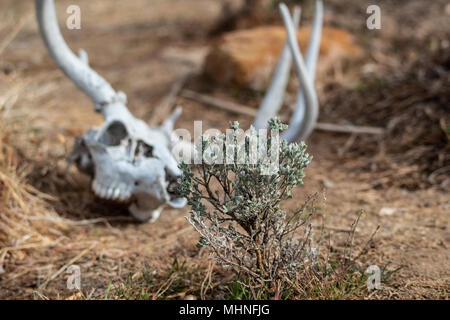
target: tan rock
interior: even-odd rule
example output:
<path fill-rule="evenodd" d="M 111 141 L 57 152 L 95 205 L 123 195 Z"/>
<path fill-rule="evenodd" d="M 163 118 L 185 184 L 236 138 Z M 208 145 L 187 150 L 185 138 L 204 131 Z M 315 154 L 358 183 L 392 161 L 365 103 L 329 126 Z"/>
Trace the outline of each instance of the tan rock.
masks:
<path fill-rule="evenodd" d="M 281 26 L 265 26 L 247 30 L 241 30 L 225 34 L 213 45 L 205 60 L 204 71 L 206 75 L 222 84 L 228 85 L 233 84 L 241 87 L 262 90 L 266 88 L 268 84 L 285 40 L 285 29 Z M 330 28 L 323 28 L 321 45 L 317 73 L 318 79 L 337 62 L 345 58 L 356 58 L 362 55 L 362 50 L 352 42 L 351 35 L 342 29 Z M 304 54 L 309 38 L 310 28 L 299 28 L 298 33 L 299 46 Z"/>

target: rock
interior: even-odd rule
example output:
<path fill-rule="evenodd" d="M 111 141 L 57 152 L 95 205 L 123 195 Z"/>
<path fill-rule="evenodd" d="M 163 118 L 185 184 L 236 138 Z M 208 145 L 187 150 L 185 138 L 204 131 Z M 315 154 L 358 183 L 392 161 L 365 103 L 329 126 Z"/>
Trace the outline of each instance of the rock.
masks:
<path fill-rule="evenodd" d="M 382 216 L 389 216 L 394 214 L 397 210 L 396 208 L 382 207 L 379 212 L 379 215 Z"/>
<path fill-rule="evenodd" d="M 321 177 L 320 179 L 323 184 L 326 188 L 333 188 L 335 185 L 335 183 L 330 180 L 326 177 Z"/>
<path fill-rule="evenodd" d="M 206 58 L 204 66 L 204 72 L 207 76 L 224 85 L 236 85 L 243 88 L 248 88 L 256 90 L 264 90 L 270 82 L 271 76 L 285 40 L 285 31 L 283 26 L 265 26 L 252 29 L 231 32 L 224 35 L 214 44 Z M 350 34 L 344 30 L 333 28 L 323 28 L 322 38 L 317 73 L 318 79 L 333 67 L 337 61 L 347 58 L 356 58 L 362 56 L 362 50 L 352 42 Z M 304 54 L 309 38 L 310 28 L 299 28 L 298 33 L 299 46 Z"/>

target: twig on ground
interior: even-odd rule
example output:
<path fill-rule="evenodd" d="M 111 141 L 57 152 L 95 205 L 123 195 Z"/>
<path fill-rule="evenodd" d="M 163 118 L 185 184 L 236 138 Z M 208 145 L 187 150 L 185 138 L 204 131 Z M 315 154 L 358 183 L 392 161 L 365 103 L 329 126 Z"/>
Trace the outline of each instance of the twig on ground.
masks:
<path fill-rule="evenodd" d="M 227 101 L 208 95 L 202 94 L 186 89 L 180 92 L 181 97 L 201 102 L 220 109 L 239 114 L 241 114 L 253 117 L 257 114 L 257 110 L 244 105 L 242 105 L 232 102 Z M 363 126 L 357 126 L 348 124 L 344 125 L 328 123 L 317 123 L 315 127 L 316 130 L 345 133 L 360 134 L 365 134 L 380 135 L 384 134 L 385 130 L 379 127 Z"/>
<path fill-rule="evenodd" d="M 255 109 L 235 103 L 227 101 L 208 95 L 201 94 L 190 90 L 184 89 L 186 90 L 181 91 L 180 96 L 216 107 L 217 108 L 221 109 L 235 113 L 242 114 L 250 116 L 255 116 L 257 111 Z"/>
<path fill-rule="evenodd" d="M 363 126 L 347 125 L 343 125 L 328 123 L 317 123 L 315 127 L 315 129 L 324 131 L 337 132 L 345 133 L 364 134 L 380 135 L 384 134 L 385 130 L 384 129 L 379 127 Z"/>
<path fill-rule="evenodd" d="M 190 70 L 183 73 L 173 84 L 168 94 L 163 98 L 161 103 L 159 104 L 158 108 L 154 108 L 155 112 L 154 113 L 149 121 L 149 125 L 157 125 L 162 119 L 166 119 L 169 115 L 174 105 L 176 99 L 190 75 L 192 74 Z"/>
<path fill-rule="evenodd" d="M 429 175 L 428 180 L 431 184 L 436 184 L 436 182 L 435 178 L 439 175 L 445 173 L 450 172 L 450 166 L 446 166 L 438 169 L 434 171 Z"/>
<path fill-rule="evenodd" d="M 26 16 L 22 18 L 14 28 L 12 32 L 0 43 L 0 56 L 3 52 L 16 37 L 27 23 L 28 23 L 31 17 L 34 16 L 34 12 L 29 12 Z"/>
<path fill-rule="evenodd" d="M 178 239 L 179 236 L 193 230 L 191 226 L 188 226 L 173 233 L 167 238 L 156 242 L 152 244 L 152 246 L 159 247 L 166 246 L 174 241 Z"/>
<path fill-rule="evenodd" d="M 153 300 L 157 300 L 160 297 L 169 289 L 172 284 L 176 279 L 176 275 L 175 277 L 173 273 L 169 278 L 157 291 L 152 297 Z"/>
<path fill-rule="evenodd" d="M 334 227 L 326 226 L 322 225 L 318 226 L 319 225 L 312 224 L 312 227 L 315 228 L 324 230 L 328 230 L 337 232 L 348 233 L 352 232 L 352 230 L 350 229 L 346 229 Z"/>
<path fill-rule="evenodd" d="M 349 150 L 356 140 L 357 135 L 358 134 L 352 133 L 346 141 L 344 145 L 337 150 L 338 157 L 341 158 L 342 158 L 345 153 Z"/>
<path fill-rule="evenodd" d="M 215 263 L 214 261 L 210 261 L 208 268 L 207 273 L 201 285 L 201 293 L 200 295 L 202 300 L 205 300 L 206 298 L 206 293 L 211 286 L 211 278 Z"/>
<path fill-rule="evenodd" d="M 46 296 L 44 295 L 40 292 L 36 290 L 35 291 L 34 289 L 33 294 L 42 300 L 51 300 Z"/>

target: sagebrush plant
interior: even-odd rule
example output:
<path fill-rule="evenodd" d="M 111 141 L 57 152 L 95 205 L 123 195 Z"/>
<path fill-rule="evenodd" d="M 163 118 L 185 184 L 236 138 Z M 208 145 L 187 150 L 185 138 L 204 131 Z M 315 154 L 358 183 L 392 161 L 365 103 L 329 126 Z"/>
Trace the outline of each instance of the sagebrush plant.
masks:
<path fill-rule="evenodd" d="M 184 173 L 179 180 L 179 192 L 188 199 L 188 203 L 191 207 L 191 215 L 187 219 L 200 235 L 199 246 L 207 246 L 212 248 L 213 257 L 221 266 L 230 266 L 269 292 L 275 292 L 279 286 L 289 278 L 294 280 L 297 274 L 306 264 L 310 265 L 315 263 L 318 248 L 314 246 L 313 235 L 310 219 L 312 212 L 308 205 L 310 198 L 296 211 L 288 214 L 281 206 L 282 201 L 292 198 L 292 189 L 303 184 L 304 170 L 312 159 L 308 154 L 304 143 L 288 143 L 284 141 L 272 144 L 272 134 L 267 137 L 267 155 L 279 151 L 278 171 L 271 174 L 263 174 L 267 168 L 266 157 L 257 157 L 256 161 L 251 161 L 249 135 L 245 135 L 245 161 L 238 161 L 237 148 L 222 147 L 223 159 L 231 154 L 233 161 L 226 163 L 213 155 L 211 162 L 191 165 L 183 163 L 180 167 Z M 224 141 L 226 135 L 218 135 L 214 137 L 202 136 L 203 150 L 207 150 L 215 143 Z M 231 140 L 236 147 L 239 143 L 239 124 L 235 122 L 230 124 Z M 288 127 L 276 118 L 269 120 L 269 131 L 283 131 Z M 258 136 L 257 131 L 251 128 L 250 132 Z"/>

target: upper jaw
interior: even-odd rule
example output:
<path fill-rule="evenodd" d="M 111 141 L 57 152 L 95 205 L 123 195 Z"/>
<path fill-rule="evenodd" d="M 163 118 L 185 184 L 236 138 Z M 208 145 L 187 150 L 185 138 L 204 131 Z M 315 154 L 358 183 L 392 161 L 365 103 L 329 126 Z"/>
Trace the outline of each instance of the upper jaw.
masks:
<path fill-rule="evenodd" d="M 164 188 L 164 184 L 160 184 L 160 190 L 154 193 L 139 191 L 137 192 L 128 186 L 116 181 L 109 181 L 105 184 L 100 183 L 98 179 L 94 179 L 92 185 L 92 189 L 97 196 L 103 199 L 121 202 L 134 202 L 134 207 L 139 208 L 140 212 L 151 211 L 165 204 L 166 204 L 173 208 L 181 208 L 185 206 L 187 201 L 185 198 L 178 197 Z"/>
<path fill-rule="evenodd" d="M 186 199 L 178 197 L 174 189 L 174 185 L 179 175 L 168 175 L 162 168 L 158 168 L 157 164 L 145 163 L 136 167 L 132 166 L 127 166 L 125 162 L 119 160 L 107 165 L 96 171 L 95 177 L 92 184 L 92 188 L 95 194 L 101 198 L 106 199 L 123 202 L 131 201 L 134 198 L 153 198 L 154 202 L 165 203 L 174 208 L 183 208 L 186 204 Z M 153 177 L 147 173 L 152 171 L 156 174 Z"/>
<path fill-rule="evenodd" d="M 106 184 L 101 182 L 96 179 L 94 179 L 92 183 L 92 190 L 99 198 L 121 202 L 127 202 L 131 200 L 132 196 L 132 191 L 130 187 L 125 184 L 117 183 Z"/>

